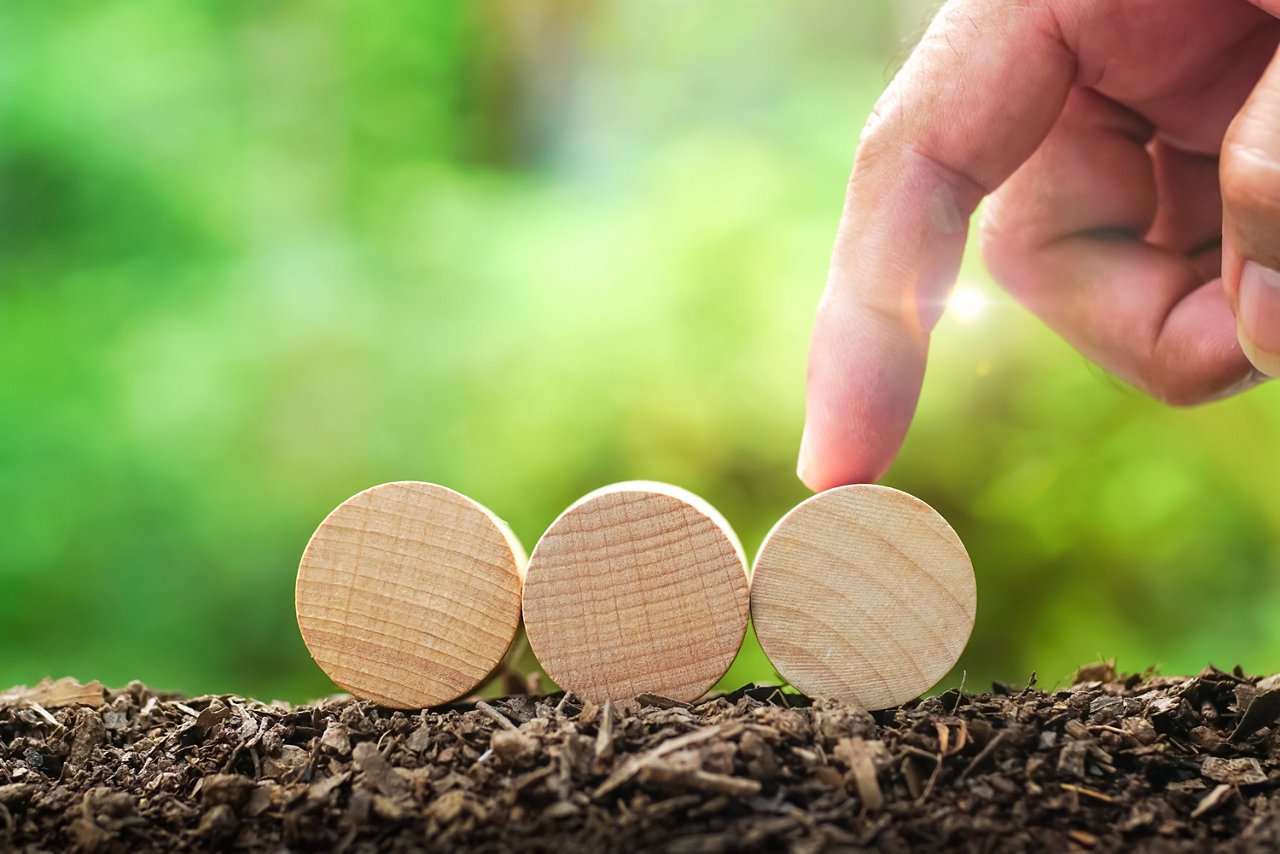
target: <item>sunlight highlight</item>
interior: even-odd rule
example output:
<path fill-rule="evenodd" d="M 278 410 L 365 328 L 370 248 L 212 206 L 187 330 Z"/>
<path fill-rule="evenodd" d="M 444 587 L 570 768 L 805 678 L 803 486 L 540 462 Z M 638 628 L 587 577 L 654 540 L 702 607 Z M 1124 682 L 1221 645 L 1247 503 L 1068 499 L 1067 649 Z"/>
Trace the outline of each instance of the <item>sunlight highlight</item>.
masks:
<path fill-rule="evenodd" d="M 965 322 L 971 322 L 976 320 L 984 314 L 990 303 L 987 297 L 981 291 L 972 287 L 962 286 L 955 289 L 949 299 L 947 305 L 948 312 L 960 321 Z"/>

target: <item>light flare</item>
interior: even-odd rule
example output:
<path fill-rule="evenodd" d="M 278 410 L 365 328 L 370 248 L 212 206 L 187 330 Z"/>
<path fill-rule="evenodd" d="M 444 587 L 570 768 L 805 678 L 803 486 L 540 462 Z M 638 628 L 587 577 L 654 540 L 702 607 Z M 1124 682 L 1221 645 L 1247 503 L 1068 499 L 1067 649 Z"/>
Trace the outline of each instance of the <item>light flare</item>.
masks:
<path fill-rule="evenodd" d="M 962 322 L 974 322 L 985 313 L 990 304 L 988 297 L 975 287 L 961 286 L 955 289 L 949 298 L 947 304 L 947 312 Z"/>

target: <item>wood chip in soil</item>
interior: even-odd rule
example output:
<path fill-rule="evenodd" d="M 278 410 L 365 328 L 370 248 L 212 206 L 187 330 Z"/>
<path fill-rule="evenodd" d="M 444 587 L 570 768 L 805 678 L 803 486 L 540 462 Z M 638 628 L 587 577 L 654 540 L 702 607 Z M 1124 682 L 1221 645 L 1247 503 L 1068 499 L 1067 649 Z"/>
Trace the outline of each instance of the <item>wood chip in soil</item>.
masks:
<path fill-rule="evenodd" d="M 754 686 L 691 706 L 646 696 L 622 709 L 579 702 L 571 696 L 516 696 L 416 712 L 393 711 L 343 697 L 295 707 L 226 696 L 188 698 L 153 692 L 138 682 L 116 691 L 64 681 L 0 693 L 0 850 L 110 852 L 190 850 L 501 851 L 962 851 L 1280 851 L 1280 684 L 1210 668 L 1193 678 L 1119 676 L 1108 666 L 1090 666 L 1070 688 L 1048 692 L 1002 686 L 974 697 L 954 691 L 873 715 L 848 704 L 809 700 Z"/>

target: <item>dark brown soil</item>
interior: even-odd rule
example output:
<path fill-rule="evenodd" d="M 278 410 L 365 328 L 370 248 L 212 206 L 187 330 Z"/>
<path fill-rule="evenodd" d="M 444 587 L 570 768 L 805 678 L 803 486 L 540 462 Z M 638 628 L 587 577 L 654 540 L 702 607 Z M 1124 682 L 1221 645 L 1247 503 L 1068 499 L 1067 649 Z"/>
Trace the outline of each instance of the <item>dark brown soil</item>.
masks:
<path fill-rule="evenodd" d="M 772 689 L 751 689 L 690 707 L 649 696 L 627 714 L 562 697 L 519 697 L 415 713 L 395 712 L 342 698 L 294 709 L 226 696 L 188 699 L 156 694 L 136 682 L 120 692 L 62 684 L 0 695 L 0 850 L 137 851 L 195 849 L 445 850 L 459 848 L 572 852 L 587 850 L 1040 850 L 1276 850 L 1280 845 L 1280 679 L 1259 680 L 1211 669 L 1193 679 L 1120 677 L 1105 666 L 1083 669 L 1075 687 L 1051 693 L 1002 687 L 978 696 L 947 694 L 874 715 L 846 705 L 785 697 Z"/>

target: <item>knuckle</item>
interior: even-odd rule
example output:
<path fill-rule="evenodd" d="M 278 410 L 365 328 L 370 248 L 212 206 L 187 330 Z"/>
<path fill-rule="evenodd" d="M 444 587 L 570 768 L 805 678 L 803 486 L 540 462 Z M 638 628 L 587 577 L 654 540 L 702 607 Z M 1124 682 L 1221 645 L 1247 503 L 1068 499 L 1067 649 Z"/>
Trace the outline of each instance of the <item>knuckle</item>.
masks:
<path fill-rule="evenodd" d="M 881 165 L 894 163 L 895 157 L 899 158 L 907 144 L 908 126 L 905 117 L 906 106 L 903 101 L 903 90 L 902 75 L 898 74 L 890 83 L 878 98 L 860 133 L 855 158 L 854 174 L 864 173 Z"/>
<path fill-rule="evenodd" d="M 860 133 L 859 140 L 860 147 L 883 134 L 887 117 L 899 114 L 901 110 L 901 74 L 894 77 L 876 100 L 871 112 Z"/>
<path fill-rule="evenodd" d="M 1280 210 L 1280 162 L 1257 147 L 1234 142 L 1224 146 L 1220 179 L 1224 205 L 1237 217 L 1258 217 L 1274 221 Z"/>
<path fill-rule="evenodd" d="M 854 175 L 863 175 L 872 170 L 879 164 L 887 160 L 894 150 L 889 123 L 882 117 L 873 114 L 861 132 L 854 162 Z"/>

